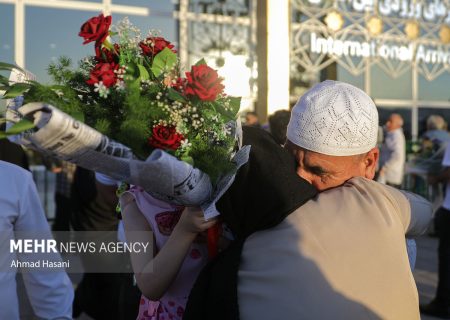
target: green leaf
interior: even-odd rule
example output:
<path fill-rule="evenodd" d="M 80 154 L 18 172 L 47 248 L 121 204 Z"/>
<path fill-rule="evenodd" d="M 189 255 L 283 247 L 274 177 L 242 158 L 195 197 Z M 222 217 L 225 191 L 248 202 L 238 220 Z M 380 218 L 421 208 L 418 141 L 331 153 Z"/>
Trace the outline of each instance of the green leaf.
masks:
<path fill-rule="evenodd" d="M 200 59 L 195 65 L 196 66 L 203 65 L 207 65 L 207 64 L 204 58 Z"/>
<path fill-rule="evenodd" d="M 228 97 L 230 103 L 231 111 L 235 116 L 239 111 L 240 109 L 241 97 Z"/>
<path fill-rule="evenodd" d="M 187 163 L 192 165 L 193 167 L 194 163 L 194 159 L 190 156 L 183 156 L 182 155 L 181 160 Z"/>
<path fill-rule="evenodd" d="M 25 73 L 25 71 L 19 67 L 15 65 L 7 63 L 1 62 L 0 63 L 0 70 L 6 70 L 13 71 L 11 70 L 16 69 L 24 73 Z"/>
<path fill-rule="evenodd" d="M 55 90 L 61 90 L 61 91 L 67 88 L 66 86 L 62 85 L 50 85 L 46 87 L 50 88 L 48 89 Z"/>
<path fill-rule="evenodd" d="M 213 104 L 218 112 L 226 118 L 226 121 L 232 120 L 236 120 L 237 114 L 239 111 L 241 98 L 239 97 L 226 97 L 226 98 L 216 101 Z M 230 108 L 225 109 L 223 105 L 228 99 L 229 107 Z"/>
<path fill-rule="evenodd" d="M 136 64 L 132 62 L 130 62 L 126 64 L 126 74 L 130 74 L 134 76 L 136 72 Z"/>
<path fill-rule="evenodd" d="M 18 134 L 25 131 L 30 129 L 35 128 L 35 127 L 34 123 L 26 119 L 23 119 L 16 123 L 5 132 L 7 135 L 11 135 Z"/>
<path fill-rule="evenodd" d="M 7 85 L 9 85 L 9 81 L 8 78 L 4 77 L 6 76 L 0 75 L 0 84 Z"/>
<path fill-rule="evenodd" d="M 84 123 L 85 119 L 84 115 L 82 111 L 74 111 L 76 112 L 71 112 L 70 115 L 71 116 L 76 120 L 80 122 Z"/>
<path fill-rule="evenodd" d="M 149 74 L 147 70 L 143 65 L 137 64 L 137 66 L 139 70 L 139 76 L 140 80 L 148 80 L 150 78 Z"/>
<path fill-rule="evenodd" d="M 114 47 L 108 40 L 104 40 L 103 45 L 105 47 L 110 50 L 114 50 Z"/>
<path fill-rule="evenodd" d="M 152 85 L 150 86 L 146 89 L 146 92 L 149 94 L 156 94 L 161 91 L 159 86 L 155 85 Z"/>
<path fill-rule="evenodd" d="M 183 95 L 179 92 L 175 90 L 172 88 L 168 88 L 168 95 L 170 99 L 174 100 L 179 102 L 186 103 L 187 101 Z"/>
<path fill-rule="evenodd" d="M 14 98 L 20 95 L 31 87 L 31 85 L 26 83 L 16 83 L 11 86 L 10 85 L 10 89 L 6 91 L 3 97 L 3 99 Z"/>
<path fill-rule="evenodd" d="M 151 69 L 154 75 L 157 77 L 162 74 L 164 70 L 169 70 L 174 66 L 175 66 L 177 62 L 177 58 L 176 54 L 172 52 L 169 48 L 166 47 L 161 51 L 154 57 Z"/>

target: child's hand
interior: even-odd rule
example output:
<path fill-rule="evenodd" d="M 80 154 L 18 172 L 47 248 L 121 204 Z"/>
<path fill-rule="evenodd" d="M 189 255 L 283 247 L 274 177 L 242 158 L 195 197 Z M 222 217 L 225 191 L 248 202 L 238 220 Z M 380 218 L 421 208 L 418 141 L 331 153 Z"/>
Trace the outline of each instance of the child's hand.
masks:
<path fill-rule="evenodd" d="M 217 218 L 214 218 L 207 221 L 205 220 L 203 212 L 199 207 L 186 207 L 182 213 L 179 221 L 177 224 L 176 228 L 180 231 L 196 235 L 201 232 L 205 231 L 217 223 Z"/>
<path fill-rule="evenodd" d="M 124 208 L 129 204 L 135 201 L 135 197 L 128 192 L 124 192 L 119 198 L 120 207 L 122 211 L 126 209 Z"/>

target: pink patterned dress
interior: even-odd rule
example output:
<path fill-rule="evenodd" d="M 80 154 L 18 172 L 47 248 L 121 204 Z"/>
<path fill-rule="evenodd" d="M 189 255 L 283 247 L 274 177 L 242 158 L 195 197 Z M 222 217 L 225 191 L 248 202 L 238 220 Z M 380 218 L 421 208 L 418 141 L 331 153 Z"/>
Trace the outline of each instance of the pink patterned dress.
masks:
<path fill-rule="evenodd" d="M 164 295 L 159 301 L 152 301 L 141 295 L 139 312 L 137 320 L 175 320 L 182 319 L 185 307 L 189 293 L 200 271 L 206 263 L 208 258 L 206 243 L 199 243 L 193 242 L 176 278 Z M 155 239 L 156 247 L 156 251 L 159 251 L 164 245 L 168 239 L 179 219 L 184 208 L 175 206 L 169 204 L 154 198 L 138 187 L 134 187 L 129 190 L 134 196 L 138 207 L 144 215 L 152 228 Z"/>

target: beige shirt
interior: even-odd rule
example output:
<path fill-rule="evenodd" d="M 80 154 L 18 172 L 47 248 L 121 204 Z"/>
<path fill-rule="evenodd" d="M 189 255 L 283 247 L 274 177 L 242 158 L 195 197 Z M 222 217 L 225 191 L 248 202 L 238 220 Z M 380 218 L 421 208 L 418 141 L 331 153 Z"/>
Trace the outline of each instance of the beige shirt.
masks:
<path fill-rule="evenodd" d="M 409 265 L 405 243 L 405 234 L 412 236 L 421 234 L 425 231 L 431 218 L 431 205 L 424 199 L 410 194 L 406 196 L 396 189 L 362 178 L 353 178 L 341 187 L 323 192 L 287 217 L 283 222 L 274 228 L 256 233 L 249 237 L 244 246 L 239 274 L 238 292 L 241 320 L 303 319 L 382 319 L 409 320 L 420 319 L 417 290 Z"/>

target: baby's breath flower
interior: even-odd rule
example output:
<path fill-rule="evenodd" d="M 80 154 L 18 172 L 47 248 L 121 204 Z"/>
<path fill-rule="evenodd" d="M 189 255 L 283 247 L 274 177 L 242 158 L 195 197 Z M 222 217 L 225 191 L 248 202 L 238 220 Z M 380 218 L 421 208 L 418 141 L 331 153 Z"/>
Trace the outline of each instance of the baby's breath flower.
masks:
<path fill-rule="evenodd" d="M 109 88 L 106 87 L 103 83 L 103 81 L 98 82 L 100 83 L 95 83 L 94 86 L 94 92 L 98 92 L 100 97 L 104 98 L 108 98 L 107 97 L 109 93 Z"/>
<path fill-rule="evenodd" d="M 188 139 L 184 139 L 181 143 L 181 148 L 184 149 L 190 148 L 192 145 L 189 141 Z"/>
<path fill-rule="evenodd" d="M 231 128 L 227 126 L 223 126 L 222 132 L 224 135 L 228 135 L 231 134 Z"/>
<path fill-rule="evenodd" d="M 115 85 L 116 89 L 120 91 L 121 91 L 125 90 L 126 86 L 125 88 L 125 82 L 118 79 Z"/>

